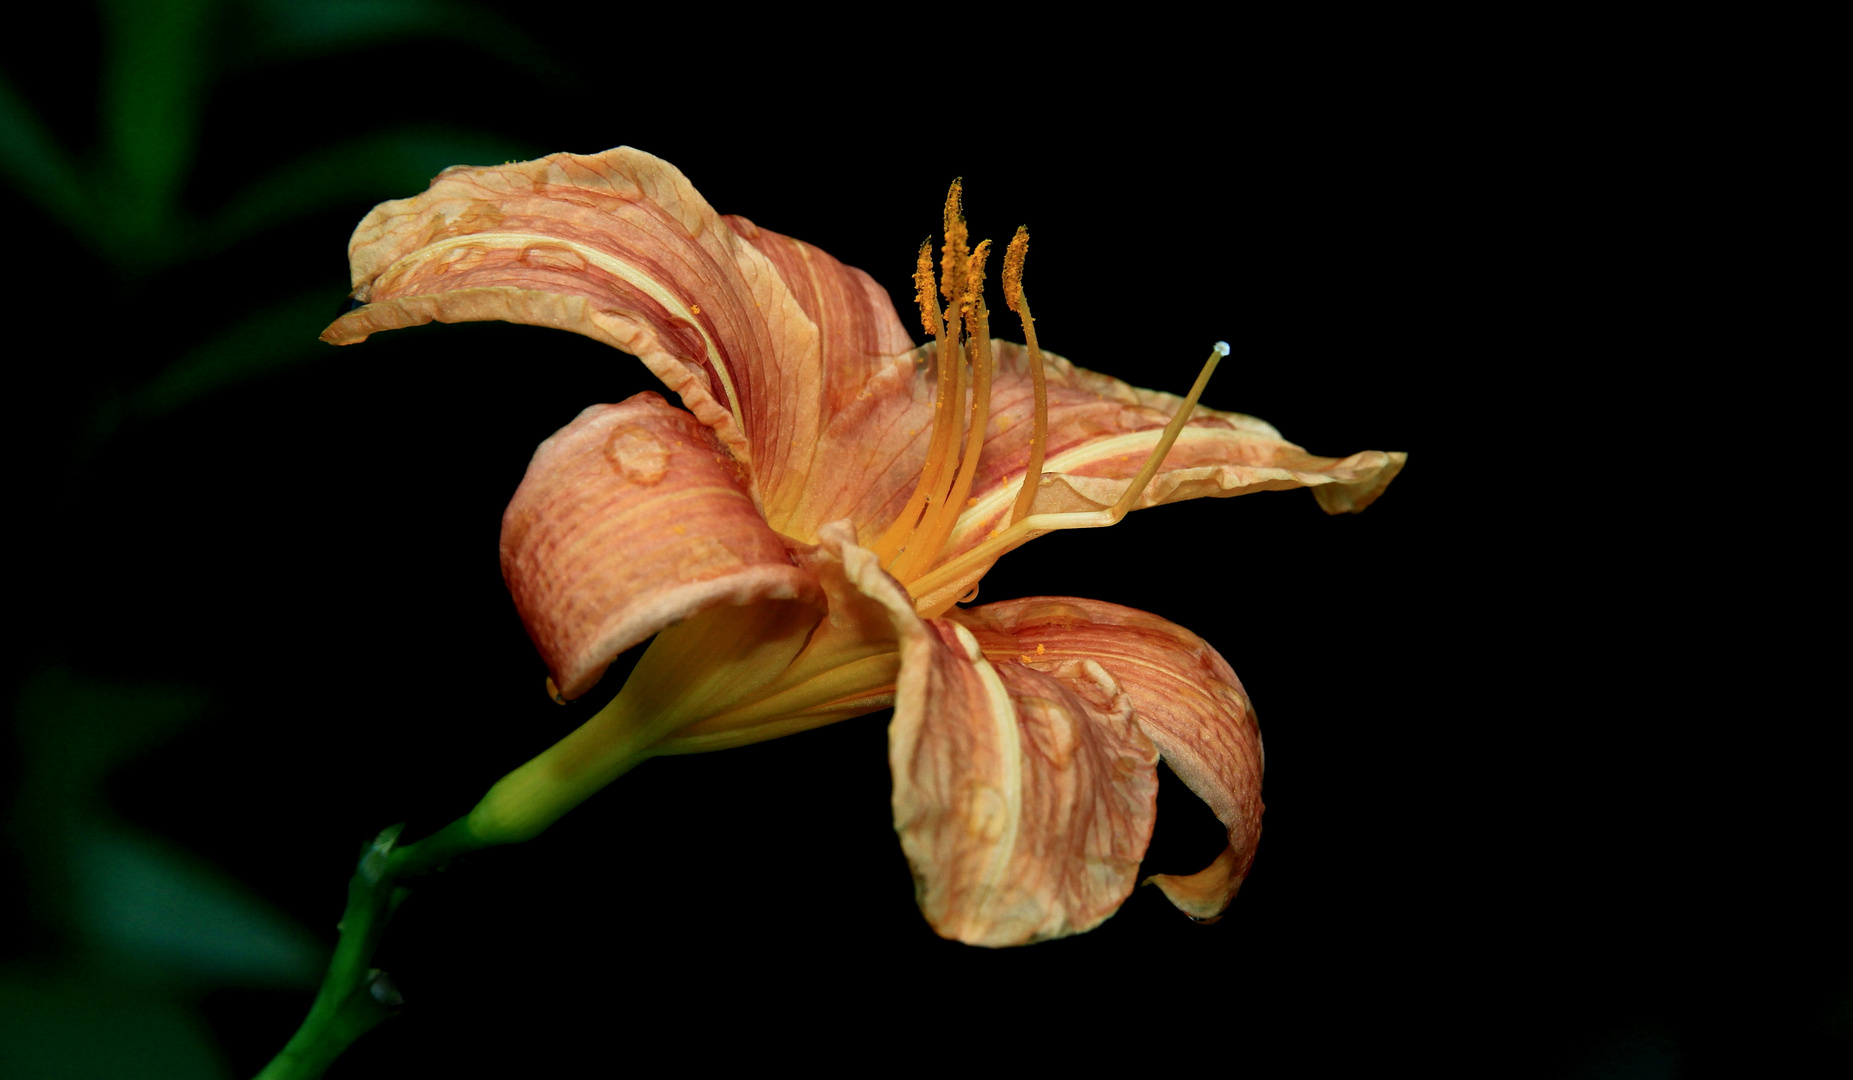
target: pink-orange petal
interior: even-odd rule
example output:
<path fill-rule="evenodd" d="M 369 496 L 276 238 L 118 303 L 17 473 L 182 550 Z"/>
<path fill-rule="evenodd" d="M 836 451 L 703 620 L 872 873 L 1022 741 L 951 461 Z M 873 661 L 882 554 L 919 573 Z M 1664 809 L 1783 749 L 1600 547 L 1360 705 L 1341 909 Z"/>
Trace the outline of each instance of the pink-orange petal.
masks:
<path fill-rule="evenodd" d="M 1085 661 L 1058 666 L 1048 673 L 986 660 L 971 634 L 955 623 L 935 618 L 906 628 L 890 741 L 895 824 L 913 872 L 921 911 L 939 934 L 974 945 L 999 946 L 1023 944 L 1088 931 L 1113 913 L 1132 889 L 1155 817 L 1156 749 L 1133 723 L 1130 703 L 1104 669 Z"/>
<path fill-rule="evenodd" d="M 355 299 L 365 305 L 341 317 L 322 334 L 331 343 L 350 344 L 380 330 L 428 322 L 500 319 L 573 330 L 637 355 L 748 468 L 753 493 L 767 506 L 796 504 L 822 421 L 819 331 L 760 248 L 742 239 L 673 166 L 646 153 L 623 147 L 595 155 L 558 154 L 537 161 L 445 170 L 422 195 L 378 205 L 359 226 L 349 246 Z"/>
<path fill-rule="evenodd" d="M 673 623 L 720 604 L 742 605 L 765 599 L 816 598 L 817 582 L 759 516 L 739 468 L 707 427 L 648 391 L 619 404 L 593 406 L 540 446 L 503 518 L 501 557 L 503 572 L 522 619 L 564 698 L 578 697 L 593 686 L 616 655 Z"/>
<path fill-rule="evenodd" d="M 766 509 L 774 528 L 797 539 L 814 542 L 824 524 L 852 516 L 872 485 L 912 485 L 920 464 L 914 460 L 910 475 L 885 478 L 883 472 L 896 468 L 895 453 L 884 435 L 921 425 L 919 420 L 897 425 L 897 416 L 913 414 L 913 344 L 886 291 L 862 270 L 846 266 L 811 244 L 760 227 L 742 217 L 730 216 L 725 220 L 770 260 L 805 314 L 817 328 L 818 366 L 822 373 L 819 428 L 808 464 L 803 468 L 803 490 L 787 489 L 788 499 L 768 501 Z"/>
<path fill-rule="evenodd" d="M 969 629 L 988 657 L 1032 656 L 1034 668 L 1091 660 L 1111 674 L 1132 703 L 1139 728 L 1155 743 L 1169 767 L 1207 803 L 1226 828 L 1229 847 L 1212 865 L 1194 874 L 1159 874 L 1151 878 L 1183 912 L 1205 921 L 1217 918 L 1233 899 L 1252 864 L 1261 830 L 1262 742 L 1254 711 L 1235 673 L 1215 649 L 1191 631 L 1149 613 L 1102 602 L 1070 597 L 1039 597 L 992 604 L 948 614 Z"/>
<path fill-rule="evenodd" d="M 1365 451 L 1341 459 L 1311 455 L 1256 417 L 1198 406 L 1135 509 L 1200 497 L 1226 497 L 1254 492 L 1309 487 L 1327 512 L 1358 512 L 1375 499 L 1402 467 L 1406 454 Z M 1175 394 L 1139 388 L 1078 366 L 1044 350 L 1049 422 L 1043 484 L 1033 512 L 1098 509 L 1113 505 L 1139 470 L 1183 399 Z M 1027 459 L 1033 415 L 1033 389 L 1025 347 L 998 341 L 992 415 L 971 509 L 963 516 L 941 559 L 949 559 L 983 541 L 990 531 L 1007 522 Z M 1217 396 L 1213 382 L 1207 396 Z"/>

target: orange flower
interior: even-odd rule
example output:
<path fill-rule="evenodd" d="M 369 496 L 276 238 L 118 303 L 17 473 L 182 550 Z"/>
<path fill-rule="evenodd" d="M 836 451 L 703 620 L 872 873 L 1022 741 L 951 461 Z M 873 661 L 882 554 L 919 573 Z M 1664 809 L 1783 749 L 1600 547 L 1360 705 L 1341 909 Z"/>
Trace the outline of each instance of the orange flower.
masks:
<path fill-rule="evenodd" d="M 481 843 L 526 839 L 643 759 L 743 745 L 890 707 L 894 815 L 926 916 L 941 935 L 980 945 L 1017 944 L 1086 931 L 1108 917 L 1131 891 L 1155 821 L 1156 763 L 1162 756 L 1226 825 L 1230 846 L 1208 869 L 1151 879 L 1188 915 L 1212 920 L 1228 906 L 1252 860 L 1260 828 L 1261 743 L 1253 712 L 1234 672 L 1203 639 L 1154 615 L 1091 600 L 1046 597 L 956 609 L 1000 556 L 1049 530 L 1114 524 L 1126 511 L 1184 499 L 1310 486 L 1328 512 L 1360 511 L 1390 483 L 1404 456 L 1371 451 L 1340 459 L 1311 456 L 1256 418 L 1194 407 L 1221 343 L 1188 398 L 1134 388 L 1038 351 L 1022 285 L 1024 233 L 1002 260 L 1005 298 L 1022 319 L 1028 346 L 991 341 L 983 288 L 989 241 L 970 249 L 954 184 L 938 276 L 923 245 L 917 281 L 922 322 L 936 341 L 916 349 L 880 286 L 810 245 L 716 213 L 675 168 L 623 147 L 602 154 L 445 171 L 423 195 L 377 206 L 351 241 L 355 307 L 322 335 L 337 345 L 421 322 L 499 319 L 574 330 L 638 356 L 682 401 L 679 409 L 654 392 L 589 409 L 540 447 L 503 520 L 502 565 L 511 592 L 562 701 L 587 692 L 618 653 L 656 636 L 619 695 L 575 732 L 495 785 L 467 819 Z"/>

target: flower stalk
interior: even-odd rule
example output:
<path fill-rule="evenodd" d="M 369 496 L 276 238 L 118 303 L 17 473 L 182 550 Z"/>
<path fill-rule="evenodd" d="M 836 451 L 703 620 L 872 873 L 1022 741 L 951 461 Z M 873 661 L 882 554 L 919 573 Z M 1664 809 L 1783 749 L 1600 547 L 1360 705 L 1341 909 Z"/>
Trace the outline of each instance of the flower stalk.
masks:
<path fill-rule="evenodd" d="M 411 890 L 400 883 L 437 869 L 460 855 L 488 846 L 463 819 L 416 843 L 397 847 L 403 824 L 385 829 L 363 852 L 349 886 L 336 949 L 308 1015 L 289 1042 L 257 1076 L 257 1080 L 315 1080 L 356 1040 L 396 1014 L 403 1000 L 386 973 L 371 964 L 389 922 Z"/>

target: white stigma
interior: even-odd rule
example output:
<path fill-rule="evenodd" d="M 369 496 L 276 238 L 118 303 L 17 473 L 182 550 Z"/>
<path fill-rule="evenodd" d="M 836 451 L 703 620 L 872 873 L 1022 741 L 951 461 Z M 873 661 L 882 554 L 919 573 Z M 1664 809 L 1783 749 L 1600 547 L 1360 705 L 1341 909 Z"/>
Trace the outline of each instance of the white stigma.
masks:
<path fill-rule="evenodd" d="M 1226 341 L 1217 341 L 1212 348 L 1221 356 L 1227 357 L 1231 352 L 1231 348 Z"/>

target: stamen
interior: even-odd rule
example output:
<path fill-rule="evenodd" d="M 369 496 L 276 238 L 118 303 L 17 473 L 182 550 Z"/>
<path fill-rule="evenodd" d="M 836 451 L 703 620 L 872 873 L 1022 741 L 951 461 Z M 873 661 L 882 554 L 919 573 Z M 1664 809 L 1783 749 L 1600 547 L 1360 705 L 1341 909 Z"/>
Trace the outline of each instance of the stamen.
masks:
<path fill-rule="evenodd" d="M 1190 415 L 1220 360 L 1230 352 L 1227 342 L 1218 341 L 1185 400 L 1169 422 L 1142 469 L 1113 507 L 1104 510 L 1033 514 L 1014 523 L 1003 532 L 907 584 L 917 612 L 929 618 L 943 613 L 970 584 L 983 576 L 995 560 L 1039 533 L 1064 529 L 1102 527 L 1117 524 L 1144 493 Z"/>
<path fill-rule="evenodd" d="M 973 484 L 988 422 L 992 377 L 995 363 L 988 332 L 988 315 L 982 297 L 984 269 L 990 246 L 989 240 L 981 242 L 971 256 L 960 309 L 965 316 L 972 373 L 971 415 L 964 452 L 950 491 L 944 493 L 930 505 L 913 537 L 888 569 L 903 585 L 927 570 L 942 551 L 956 524 Z"/>
<path fill-rule="evenodd" d="M 946 324 L 941 315 L 933 277 L 930 240 L 923 243 L 918 253 L 915 278 L 918 302 L 923 323 L 936 342 L 937 376 L 933 429 L 921 475 L 908 502 L 871 548 L 885 567 L 891 564 L 919 524 L 923 513 L 933 496 L 949 482 L 948 455 L 956 446 L 961 420 L 957 409 L 946 407 L 947 402 L 963 397 L 962 358 L 958 357 L 956 347 L 949 355 L 946 345 Z"/>
<path fill-rule="evenodd" d="M 1029 237 L 1026 226 L 1020 226 L 1008 247 L 1003 270 L 1003 285 L 1007 306 L 1020 317 L 1028 349 L 1034 396 L 1034 424 L 1029 455 L 1022 483 L 1010 519 L 1011 525 L 1028 516 L 1040 483 L 1047 434 L 1047 397 L 1044 366 L 1035 335 L 1034 322 L 1023 291 L 1022 280 Z"/>

